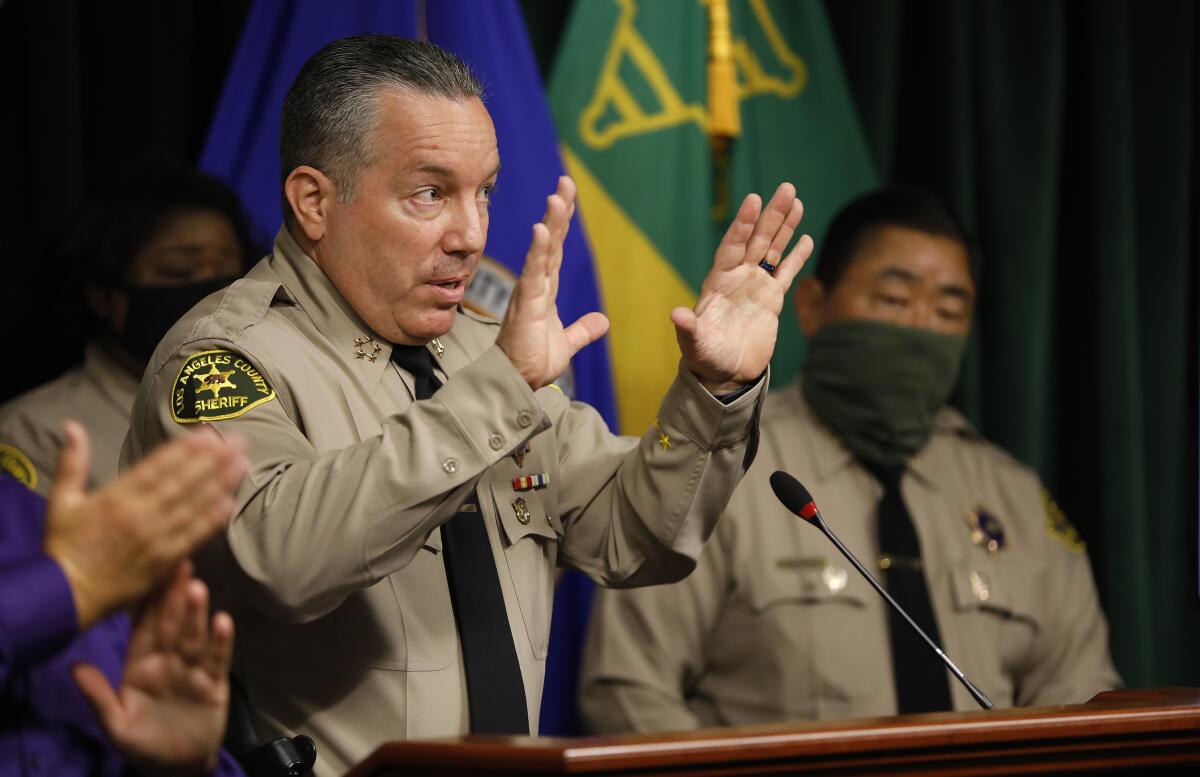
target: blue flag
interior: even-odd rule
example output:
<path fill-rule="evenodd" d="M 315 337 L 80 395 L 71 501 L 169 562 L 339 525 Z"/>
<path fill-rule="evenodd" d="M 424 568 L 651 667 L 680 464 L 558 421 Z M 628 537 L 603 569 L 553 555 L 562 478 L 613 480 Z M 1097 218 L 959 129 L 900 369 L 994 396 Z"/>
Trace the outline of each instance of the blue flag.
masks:
<path fill-rule="evenodd" d="M 540 220 L 563 166 L 552 121 L 521 13 L 515 0 L 473 1 L 363 0 L 329 3 L 316 0 L 256 0 L 249 14 L 200 161 L 201 168 L 228 181 L 243 198 L 258 238 L 266 243 L 282 223 L 278 144 L 280 112 L 286 92 L 305 61 L 328 42 L 351 35 L 379 33 L 426 38 L 460 55 L 480 77 L 497 133 L 502 169 L 490 209 L 489 239 L 477 276 L 468 293 L 468 300 L 498 317 L 503 314 L 511 287 L 529 245 L 532 225 Z M 566 573 L 557 588 L 541 720 L 541 733 L 557 735 L 579 733 L 575 701 L 579 657 L 593 586 L 582 574 Z M 562 319 L 568 324 L 586 312 L 602 310 L 596 272 L 578 213 L 565 244 L 558 304 Z M 613 430 L 617 427 L 607 347 L 605 342 L 587 347 L 574 358 L 565 388 L 571 395 L 595 407 Z"/>

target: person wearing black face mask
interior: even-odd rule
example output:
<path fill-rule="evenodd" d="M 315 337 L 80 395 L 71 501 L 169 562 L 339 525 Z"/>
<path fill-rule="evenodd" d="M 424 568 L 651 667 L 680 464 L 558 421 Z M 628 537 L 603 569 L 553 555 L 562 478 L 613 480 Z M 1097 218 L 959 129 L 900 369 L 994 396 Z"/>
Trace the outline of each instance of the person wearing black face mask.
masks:
<path fill-rule="evenodd" d="M 947 403 L 957 380 L 978 287 L 978 262 L 960 223 L 931 194 L 895 187 L 865 194 L 842 210 L 829 228 L 815 275 L 799 283 L 794 303 L 809 349 L 799 384 L 771 395 L 764 413 L 758 458 L 734 495 L 695 572 L 679 585 L 597 593 L 583 668 L 581 710 L 594 732 L 657 731 L 806 719 L 847 718 L 977 707 L 969 695 L 834 551 L 823 536 L 781 507 L 767 481 L 777 468 L 793 474 L 809 488 L 831 526 L 861 560 L 871 559 L 880 580 L 998 707 L 1075 703 L 1121 684 L 1109 654 L 1107 630 L 1082 542 L 1031 471 L 985 440 Z"/>
<path fill-rule="evenodd" d="M 90 488 L 114 479 L 136 391 L 146 364 L 164 333 L 195 304 L 239 278 L 255 251 L 239 199 L 224 183 L 171 159 L 147 156 L 133 167 L 111 195 L 90 205 L 64 240 L 60 250 L 62 264 L 79 268 L 91 325 L 83 365 L 0 406 L 0 467 L 33 489 L 48 495 L 64 418 L 80 421 L 91 438 L 94 452 Z"/>

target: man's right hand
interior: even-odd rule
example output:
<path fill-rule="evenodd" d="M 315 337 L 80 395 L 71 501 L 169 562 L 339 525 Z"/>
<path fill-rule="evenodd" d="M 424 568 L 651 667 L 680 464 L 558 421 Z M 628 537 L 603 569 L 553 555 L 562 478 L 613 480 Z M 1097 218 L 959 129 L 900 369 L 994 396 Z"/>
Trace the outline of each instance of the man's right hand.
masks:
<path fill-rule="evenodd" d="M 44 551 L 62 567 L 74 596 L 81 631 L 112 612 L 144 597 L 182 560 L 223 527 L 230 518 L 234 507 L 233 494 L 248 466 L 240 441 L 232 447 L 206 427 L 167 443 L 115 480 L 89 494 L 84 491 L 90 463 L 90 450 L 86 434 L 79 424 L 69 421 L 64 426 L 65 443 L 60 453 L 58 469 L 48 502 Z"/>
<path fill-rule="evenodd" d="M 568 176 L 561 176 L 556 193 L 548 197 L 546 213 L 541 223 L 535 225 L 532 242 L 504 316 L 497 343 L 534 391 L 552 382 L 564 372 L 574 354 L 607 333 L 609 320 L 599 312 L 588 313 L 566 328 L 560 320 L 556 304 L 563 253 L 563 245 L 575 207 L 576 186 Z"/>

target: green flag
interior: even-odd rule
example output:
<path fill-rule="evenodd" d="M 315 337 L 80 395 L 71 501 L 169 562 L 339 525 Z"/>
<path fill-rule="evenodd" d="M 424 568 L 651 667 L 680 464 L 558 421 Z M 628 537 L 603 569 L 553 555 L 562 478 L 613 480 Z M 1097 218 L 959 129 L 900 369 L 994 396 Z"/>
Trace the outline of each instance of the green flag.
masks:
<path fill-rule="evenodd" d="M 677 347 L 668 314 L 672 306 L 693 305 L 717 244 L 742 196 L 754 190 L 767 198 L 782 180 L 794 182 L 807 211 L 801 228 L 819 241 L 832 214 L 851 197 L 877 182 L 823 9 L 819 1 L 733 0 L 727 4 L 732 34 L 723 47 L 711 26 L 714 12 L 723 12 L 727 0 L 589 0 L 575 5 L 552 76 L 549 97 L 568 169 L 578 184 L 581 213 L 596 259 L 605 309 L 614 325 L 610 336 L 621 430 L 640 435 L 654 420 L 657 404 L 675 372 Z M 710 133 L 709 60 L 715 52 L 731 58 L 737 75 L 735 111 L 740 118 L 740 135 L 715 143 Z M 781 335 L 772 367 L 776 386 L 790 381 L 798 364 L 803 346 L 789 305 L 781 316 Z"/>

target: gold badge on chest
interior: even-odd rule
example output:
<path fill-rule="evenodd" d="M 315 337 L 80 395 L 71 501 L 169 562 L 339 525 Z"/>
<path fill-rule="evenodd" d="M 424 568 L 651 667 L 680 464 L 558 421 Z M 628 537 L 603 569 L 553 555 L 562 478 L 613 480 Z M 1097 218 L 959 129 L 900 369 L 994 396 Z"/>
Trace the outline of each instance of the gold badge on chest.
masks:
<path fill-rule="evenodd" d="M 995 554 L 1007 547 L 1007 538 L 1004 526 L 996 516 L 982 508 L 964 510 L 964 519 L 969 530 L 972 543 L 987 550 L 989 554 Z"/>
<path fill-rule="evenodd" d="M 512 504 L 515 516 L 519 523 L 523 525 L 529 524 L 531 519 L 531 514 L 524 498 L 518 497 Z"/>

